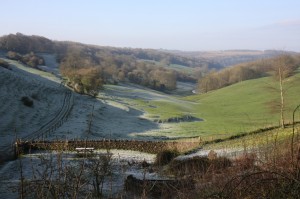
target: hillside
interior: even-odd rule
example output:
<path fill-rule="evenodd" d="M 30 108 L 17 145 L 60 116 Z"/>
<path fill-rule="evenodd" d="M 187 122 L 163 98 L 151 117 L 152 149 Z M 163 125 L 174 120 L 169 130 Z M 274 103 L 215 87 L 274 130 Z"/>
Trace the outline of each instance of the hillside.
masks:
<path fill-rule="evenodd" d="M 222 132 L 229 132 L 233 131 L 238 132 L 253 130 L 257 128 L 265 127 L 271 125 L 277 125 L 279 121 L 279 110 L 273 112 L 270 108 L 270 104 L 275 100 L 279 101 L 279 93 L 271 91 L 268 88 L 270 84 L 276 87 L 274 80 L 270 77 L 253 80 L 245 81 L 207 94 L 190 97 L 187 99 L 202 103 L 198 107 L 199 112 L 203 112 L 202 116 L 208 119 L 211 126 L 216 126 Z M 298 98 L 300 89 L 299 86 L 300 80 L 298 75 L 290 78 L 289 85 L 285 85 L 290 88 L 286 94 L 288 96 L 287 105 L 286 116 L 288 120 L 291 120 L 292 111 L 299 102 Z"/>
<path fill-rule="evenodd" d="M 57 65 L 50 54 L 44 54 L 45 60 L 50 64 L 41 68 L 50 72 L 44 72 L 4 58 L 10 65 L 10 70 L 0 66 L 0 90 L 2 94 L 0 100 L 1 105 L 0 112 L 1 125 L 0 123 L 1 139 L 0 148 L 9 146 L 16 136 L 19 138 L 38 138 L 47 135 L 48 139 L 63 139 L 86 138 L 90 139 L 99 138 L 111 138 L 132 139 L 131 133 L 139 133 L 159 129 L 158 124 L 152 121 L 142 119 L 143 111 L 135 109 L 118 100 L 118 96 L 122 93 L 117 91 L 113 91 L 107 87 L 99 95 L 98 99 L 83 95 L 73 93 L 74 102 L 73 107 L 68 115 L 68 120 L 64 122 L 50 132 L 50 134 L 41 133 L 41 135 L 33 137 L 32 134 L 59 115 L 61 108 L 65 106 L 64 102 L 65 94 L 69 89 L 61 84 L 61 80 L 57 73 Z M 165 94 L 159 94 L 150 89 L 125 84 L 124 86 L 115 86 L 119 89 L 133 89 L 137 96 L 140 91 L 146 93 L 151 97 L 157 95 L 158 98 Z M 26 96 L 33 105 L 26 105 L 21 99 Z M 90 113 L 93 113 L 92 123 L 91 120 Z M 131 94 L 125 95 L 129 98 Z"/>
<path fill-rule="evenodd" d="M 193 59 L 161 52 L 156 50 L 128 49 L 95 46 L 76 43 L 51 41 L 41 37 L 18 34 L 0 37 L 2 49 L 9 50 L 7 41 L 18 38 L 22 38 L 23 43 L 32 42 L 30 50 L 35 50 L 45 52 L 49 49 L 53 53 L 36 53 L 43 57 L 47 66 L 39 66 L 43 70 L 51 72 L 59 77 L 58 66 L 66 65 L 66 69 L 71 69 L 72 75 L 78 79 L 78 74 L 85 82 L 89 83 L 83 74 L 87 71 L 94 72 L 87 67 L 99 69 L 101 79 L 108 84 L 103 85 L 103 90 L 98 95 L 99 101 L 89 100 L 87 104 L 83 103 L 85 99 L 77 96 L 78 102 L 74 101 L 80 108 L 73 110 L 71 120 L 55 132 L 62 137 L 67 133 L 69 137 L 86 137 L 87 124 L 75 125 L 81 118 L 82 108 L 89 113 L 94 105 L 96 112 L 96 121 L 91 128 L 94 132 L 90 137 L 107 137 L 109 134 L 114 137 L 136 137 L 149 139 L 158 138 L 174 138 L 198 136 L 204 137 L 217 136 L 226 136 L 278 124 L 279 112 L 270 109 L 270 104 L 277 100 L 278 93 L 268 92 L 267 85 L 273 84 L 273 80 L 268 77 L 245 81 L 214 91 L 199 95 L 195 95 L 184 98 L 179 96 L 190 94 L 194 84 L 189 84 L 173 81 L 176 85 L 173 90 L 162 93 L 161 81 L 169 82 L 168 76 L 172 81 L 176 73 L 165 68 L 173 67 L 190 74 L 194 73 L 187 68 L 193 68 L 194 65 L 185 66 L 177 64 L 194 64 Z M 287 93 L 288 98 L 287 103 L 289 108 L 285 111 L 287 120 L 290 120 L 290 111 L 298 104 L 299 74 L 288 79 L 287 87 L 291 87 Z M 217 56 L 231 56 L 236 55 L 243 56 L 248 54 L 255 55 L 263 54 L 257 51 L 227 51 Z M 126 124 L 123 128 L 115 128 L 119 123 Z M 37 48 L 45 40 L 48 45 Z M 43 73 L 30 68 L 25 68 L 36 73 Z M 111 125 L 105 121 L 112 121 L 110 117 L 115 118 Z M 9 61 L 14 65 L 22 66 L 17 62 Z M 119 85 L 110 85 L 117 80 Z M 214 57 L 214 55 L 204 55 L 208 58 Z M 255 66 L 255 62 L 251 62 L 250 66 Z M 168 63 L 163 59 L 170 58 Z M 104 112 L 109 117 L 103 117 Z M 12 124 L 5 129 L 12 128 Z M 159 92 L 152 89 L 158 88 Z M 84 116 L 89 118 L 88 113 Z M 125 117 L 128 113 L 129 118 Z M 8 100 L 9 96 L 4 99 Z M 3 77 L 3 81 L 7 79 Z"/>
<path fill-rule="evenodd" d="M 62 56 L 68 51 L 73 48 L 78 48 L 82 49 L 85 53 L 89 53 L 95 55 L 96 51 L 107 56 L 119 56 L 119 58 L 124 58 L 124 59 L 133 57 L 136 60 L 148 60 L 160 62 L 167 65 L 171 64 L 175 64 L 187 66 L 192 67 L 200 67 L 204 64 L 210 68 L 219 67 L 218 65 L 214 65 L 214 63 L 207 62 L 206 60 L 195 59 L 195 58 L 171 54 L 166 52 L 164 53 L 158 50 L 152 49 L 121 48 L 100 46 L 78 43 L 74 42 L 58 41 L 53 41 L 41 36 L 32 35 L 32 36 L 25 35 L 21 33 L 11 34 L 0 37 L 0 50 L 9 51 L 15 51 L 24 54 L 32 52 L 39 53 L 53 53 L 58 54 Z"/>
<path fill-rule="evenodd" d="M 282 53 L 284 51 L 274 50 L 267 50 L 263 51 L 253 50 L 234 50 L 212 51 L 193 51 L 189 52 L 181 51 L 170 51 L 166 50 L 165 52 L 169 52 L 175 54 L 188 57 L 192 57 L 206 60 L 210 62 L 214 62 L 220 64 L 221 68 L 229 66 L 231 66 L 242 63 L 251 62 L 258 60 L 275 57 Z M 290 52 L 288 53 L 294 54 L 294 52 Z"/>
<path fill-rule="evenodd" d="M 128 64 L 137 58 L 128 58 L 94 49 L 89 51 L 77 43 L 75 54 L 36 53 L 46 64 L 32 67 L 22 62 L 5 58 L 6 52 L 1 52 L 0 83 L 0 122 L 0 163 L 4 162 L 16 138 L 23 140 L 39 139 L 63 143 L 79 143 L 75 140 L 82 140 L 86 146 L 87 140 L 104 140 L 111 144 L 111 139 L 124 140 L 123 143 L 131 143 L 127 140 L 154 140 L 162 143 L 179 139 L 182 146 L 191 142 L 202 148 L 187 155 L 180 155 L 165 166 L 159 164 L 160 153 L 156 158 L 152 155 L 129 151 L 111 150 L 94 150 L 85 162 L 81 154 L 69 151 L 63 152 L 35 151 L 31 154 L 26 154 L 16 161 L 11 161 L 0 165 L 1 182 L 0 191 L 5 197 L 16 197 L 18 193 L 8 191 L 7 187 L 21 188 L 19 179 L 26 179 L 26 182 L 31 182 L 33 167 L 38 173 L 45 168 L 49 168 L 46 163 L 56 165 L 55 160 L 63 160 L 64 165 L 74 171 L 80 167 L 80 162 L 93 164 L 99 154 L 99 161 L 106 161 L 103 157 L 109 157 L 112 164 L 107 166 L 111 168 L 110 180 L 103 185 L 107 192 L 111 191 L 110 187 L 114 186 L 114 191 L 122 192 L 125 184 L 130 177 L 137 180 L 139 185 L 146 179 L 150 181 L 173 180 L 174 178 L 183 180 L 194 176 L 192 181 L 188 181 L 189 192 L 183 189 L 186 198 L 210 195 L 212 189 L 224 195 L 222 189 L 232 179 L 247 172 L 254 174 L 249 168 L 273 171 L 274 168 L 282 168 L 278 164 L 268 168 L 270 162 L 265 162 L 265 160 L 292 156 L 286 151 L 291 133 L 291 126 L 284 130 L 277 129 L 259 134 L 252 133 L 248 136 L 244 136 L 261 128 L 279 125 L 279 110 L 271 106 L 279 100 L 279 92 L 271 92 L 270 86 L 274 88 L 278 86 L 272 77 L 266 77 L 244 81 L 219 89 L 202 94 L 191 95 L 194 83 L 176 82 L 176 89 L 163 92 L 152 89 L 147 85 L 121 81 L 116 84 L 106 83 L 94 97 L 74 92 L 72 87 L 64 85 L 65 81 L 61 76 L 58 60 L 63 66 L 67 61 L 74 70 L 76 78 L 81 78 L 89 83 L 86 78 L 92 73 L 85 73 L 87 68 L 80 65 L 101 64 L 97 66 L 113 78 L 118 70 L 104 71 L 110 69 L 124 69 L 138 75 L 133 77 L 149 76 L 155 74 L 166 80 L 169 73 L 168 65 L 162 66 L 160 61 L 140 59 L 134 64 Z M 297 74 L 286 78 L 286 103 L 285 116 L 286 122 L 290 122 L 293 109 L 299 104 L 300 74 L 298 69 Z M 179 71 L 193 72 L 190 67 L 176 64 L 169 64 Z M 295 163 L 280 159 L 286 167 Z M 229 190 L 228 195 L 243 195 L 244 191 L 232 194 Z M 207 186 L 211 189 L 195 189 L 194 187 Z M 84 169 L 84 176 L 90 176 L 88 169 Z M 220 176 L 224 179 L 220 182 L 213 180 Z M 40 185 L 34 181 L 29 187 Z M 254 161 L 267 163 L 257 165 Z M 299 168 L 291 166 L 293 172 Z M 274 188 L 280 192 L 286 190 Z M 299 120 L 298 112 L 295 120 Z M 88 190 L 90 183 L 84 189 Z M 22 178 L 19 173 L 20 165 Z M 110 63 L 115 66 L 110 68 Z"/>
<path fill-rule="evenodd" d="M 214 63 L 203 60 L 166 53 L 151 49 L 142 49 L 122 48 L 106 47 L 70 42 L 52 41 L 46 38 L 39 36 L 29 36 L 18 33 L 16 35 L 12 34 L 0 37 L 0 51 L 7 53 L 7 57 L 35 67 L 45 61 L 36 55 L 43 53 L 55 54 L 57 61 L 60 66 L 60 71 L 67 80 L 69 85 L 73 87 L 78 93 L 87 93 L 92 95 L 101 88 L 103 84 L 116 84 L 120 82 L 129 82 L 145 86 L 156 90 L 165 91 L 170 91 L 176 89 L 176 81 L 192 82 L 195 83 L 200 73 L 200 69 L 207 70 L 207 68 L 220 68 Z M 94 75 L 93 79 L 85 79 L 81 76 L 86 76 Z M 96 86 L 91 86 L 90 82 L 97 82 Z M 81 85 L 80 89 L 77 85 Z"/>
<path fill-rule="evenodd" d="M 238 64 L 230 67 L 227 67 L 221 70 L 217 71 L 211 71 L 204 76 L 199 79 L 197 85 L 197 92 L 201 93 L 205 93 L 214 90 L 222 88 L 240 82 L 247 80 L 253 79 L 257 79 L 263 77 L 273 76 L 278 73 L 278 69 L 282 70 L 287 72 L 287 76 L 294 74 L 294 73 L 300 65 L 300 58 L 299 54 L 282 53 L 276 57 Z"/>
<path fill-rule="evenodd" d="M 148 114 L 148 118 L 160 118 L 166 121 L 170 118 L 177 117 L 181 117 L 186 114 L 192 115 L 196 118 L 202 119 L 204 121 L 175 123 L 165 123 L 165 128 L 159 132 L 151 133 L 144 133 L 148 136 L 160 136 L 179 137 L 200 136 L 205 139 L 225 137 L 244 132 L 253 131 L 259 128 L 264 128 L 270 126 L 279 125 L 280 112 L 270 108 L 272 103 L 280 100 L 280 96 L 278 92 L 270 91 L 269 85 L 276 86 L 274 80 L 270 77 L 263 78 L 245 81 L 214 91 L 208 93 L 195 95 L 179 99 L 182 101 L 160 100 L 154 100 L 150 101 L 142 100 L 137 101 L 140 104 L 144 104 L 143 108 Z M 285 114 L 287 122 L 291 121 L 292 114 L 292 110 L 300 103 L 299 99 L 300 83 L 300 73 L 290 78 L 286 87 L 289 88 L 287 91 L 286 109 Z"/>
<path fill-rule="evenodd" d="M 0 127 L 1 134 L 0 135 L 1 140 L 0 147 L 6 146 L 13 142 L 16 136 L 20 138 L 27 136 L 34 131 L 38 129 L 56 115 L 61 107 L 63 101 L 65 90 L 64 88 L 60 86 L 60 82 L 56 82 L 52 80 L 59 81 L 55 77 L 48 73 L 25 67 L 17 62 L 5 59 L 10 65 L 10 70 L 2 67 L 0 67 L 0 93 L 1 91 L 0 101 L 1 105 L 0 110 L 0 118 L 1 122 Z M 26 104 L 25 99 L 33 104 Z"/>
<path fill-rule="evenodd" d="M 0 51 L 14 51 L 23 54 L 28 54 L 32 52 L 37 53 L 49 53 L 56 54 L 59 63 L 63 62 L 67 55 L 71 52 L 77 51 L 80 57 L 88 60 L 88 64 L 93 66 L 100 65 L 105 66 L 105 62 L 110 60 L 110 64 L 116 65 L 119 69 L 122 64 L 129 68 L 134 62 L 142 62 L 144 65 L 157 66 L 166 68 L 177 71 L 177 78 L 184 80 L 196 80 L 199 76 L 199 74 L 204 73 L 211 69 L 220 69 L 226 66 L 273 57 L 279 54 L 281 51 L 259 51 L 241 50 L 219 51 L 187 52 L 166 50 L 144 49 L 107 47 L 84 44 L 74 42 L 58 41 L 53 41 L 41 36 L 30 36 L 19 33 L 15 34 L 11 34 L 0 37 Z"/>

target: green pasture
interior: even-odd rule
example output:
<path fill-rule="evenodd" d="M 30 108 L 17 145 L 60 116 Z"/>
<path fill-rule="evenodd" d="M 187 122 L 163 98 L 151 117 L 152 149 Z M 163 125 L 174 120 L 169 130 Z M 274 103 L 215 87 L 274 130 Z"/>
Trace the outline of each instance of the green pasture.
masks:
<path fill-rule="evenodd" d="M 203 94 L 193 95 L 188 97 L 177 99 L 179 98 L 147 101 L 139 100 L 135 101 L 139 108 L 142 108 L 147 114 L 148 119 L 159 118 L 165 121 L 167 118 L 178 117 L 189 114 L 204 120 L 200 122 L 187 122 L 166 124 L 167 128 L 149 135 L 156 136 L 185 137 L 200 136 L 206 139 L 210 139 L 227 137 L 231 135 L 237 134 L 271 126 L 279 125 L 280 114 L 278 104 L 280 97 L 279 91 L 277 90 L 278 84 L 272 77 L 267 77 L 258 79 L 245 81 L 218 90 Z M 299 74 L 288 79 L 285 84 L 286 105 L 285 116 L 287 122 L 291 122 L 293 109 L 300 103 L 300 75 Z M 300 116 L 298 112 L 296 119 L 300 121 Z"/>
<path fill-rule="evenodd" d="M 135 101 L 139 108 L 142 108 L 145 112 L 146 110 L 146 117 L 150 118 L 151 119 L 159 119 L 163 121 L 164 121 L 170 118 L 181 117 L 182 117 L 191 113 L 192 112 L 192 108 L 189 102 L 187 105 L 183 105 L 177 102 L 166 100 L 168 99 L 164 99 L 162 100 L 150 100 L 152 101 L 144 100 L 137 100 Z"/>

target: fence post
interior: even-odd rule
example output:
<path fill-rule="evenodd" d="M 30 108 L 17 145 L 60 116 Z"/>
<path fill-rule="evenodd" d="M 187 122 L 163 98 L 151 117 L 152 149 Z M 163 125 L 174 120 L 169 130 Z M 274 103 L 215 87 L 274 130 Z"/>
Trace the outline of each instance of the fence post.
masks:
<path fill-rule="evenodd" d="M 293 113 L 293 125 L 292 123 L 293 127 L 292 137 L 291 144 L 291 155 L 292 161 L 293 163 L 293 159 L 294 153 L 293 155 L 294 151 L 293 153 L 294 149 L 294 145 L 293 147 L 294 143 L 295 129 L 295 114 L 298 109 L 300 106 L 299 104 L 294 110 Z"/>

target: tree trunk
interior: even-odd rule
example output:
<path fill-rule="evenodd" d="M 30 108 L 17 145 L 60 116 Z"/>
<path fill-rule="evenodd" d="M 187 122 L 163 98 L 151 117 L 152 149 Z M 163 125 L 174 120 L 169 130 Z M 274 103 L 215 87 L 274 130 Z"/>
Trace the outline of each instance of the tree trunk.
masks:
<path fill-rule="evenodd" d="M 279 74 L 279 78 L 280 94 L 281 101 L 280 106 L 280 111 L 281 119 L 280 117 L 281 127 L 284 128 L 285 128 L 284 117 L 284 100 L 283 85 L 283 78 L 282 74 L 281 67 L 278 68 L 279 72 L 278 70 Z"/>

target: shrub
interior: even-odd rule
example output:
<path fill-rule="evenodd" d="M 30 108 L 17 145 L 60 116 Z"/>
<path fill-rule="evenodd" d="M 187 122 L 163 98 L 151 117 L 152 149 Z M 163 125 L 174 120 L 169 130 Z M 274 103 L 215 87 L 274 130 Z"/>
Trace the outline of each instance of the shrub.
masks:
<path fill-rule="evenodd" d="M 103 81 L 101 77 L 101 71 L 98 69 L 94 67 L 89 67 L 85 68 L 82 68 L 75 71 L 75 70 L 69 68 L 65 68 L 60 72 L 69 79 L 67 84 L 71 87 L 74 88 L 75 91 L 81 94 L 85 93 L 92 96 L 96 97 L 103 84 Z"/>
<path fill-rule="evenodd" d="M 197 198 L 194 196 L 192 197 L 191 191 L 195 188 L 193 179 L 180 179 L 166 180 L 160 179 L 162 180 L 141 179 L 137 178 L 132 175 L 128 175 L 124 183 L 124 187 L 126 192 L 132 197 L 128 197 L 131 198 Z M 181 195 L 180 196 L 182 197 L 175 197 L 177 196 Z"/>
<path fill-rule="evenodd" d="M 177 150 L 165 150 L 160 152 L 156 155 L 156 159 L 155 164 L 161 166 L 165 165 L 169 163 L 176 157 L 180 154 L 179 153 Z"/>
<path fill-rule="evenodd" d="M 7 54 L 7 58 L 14 60 L 20 61 L 21 62 L 26 65 L 31 67 L 36 68 L 38 69 L 37 65 L 44 65 L 45 63 L 44 59 L 41 57 L 37 55 L 32 52 L 30 54 L 22 55 L 18 53 L 13 51 L 9 51 Z"/>
<path fill-rule="evenodd" d="M 174 160 L 170 163 L 169 168 L 171 173 L 177 176 L 182 176 L 189 175 L 192 173 L 196 175 L 200 174 L 200 175 L 205 173 L 209 171 L 207 170 L 213 171 L 222 170 L 232 165 L 231 161 L 228 158 L 224 157 L 219 157 L 212 159 L 207 158 L 209 157 L 203 156 L 201 157 L 195 157 L 187 159 L 181 160 Z"/>
<path fill-rule="evenodd" d="M 22 56 L 21 58 L 21 55 L 13 51 L 9 51 L 7 54 L 7 58 L 9 59 L 16 60 L 21 60 Z"/>
<path fill-rule="evenodd" d="M 25 96 L 24 95 L 21 99 L 21 100 L 25 106 L 32 107 L 33 106 L 33 102 L 29 97 Z"/>

